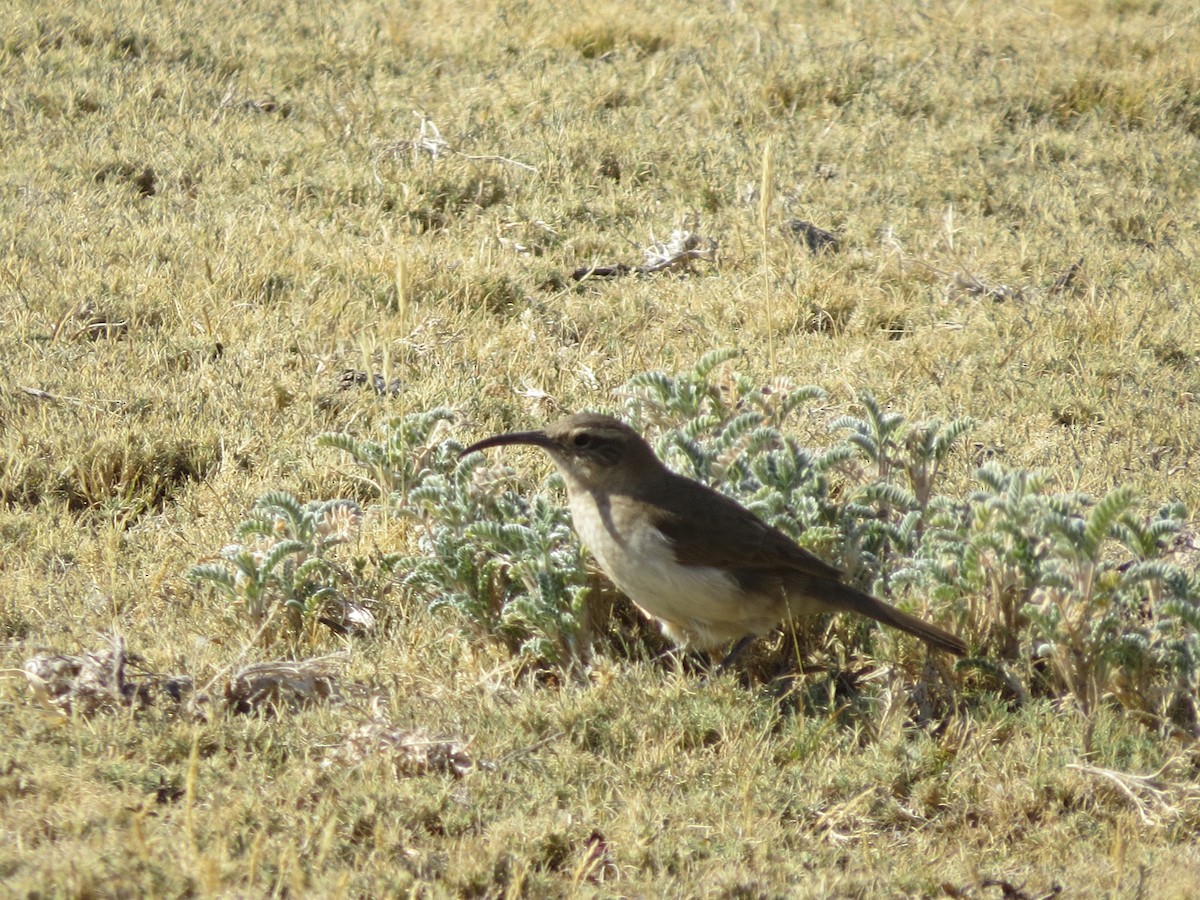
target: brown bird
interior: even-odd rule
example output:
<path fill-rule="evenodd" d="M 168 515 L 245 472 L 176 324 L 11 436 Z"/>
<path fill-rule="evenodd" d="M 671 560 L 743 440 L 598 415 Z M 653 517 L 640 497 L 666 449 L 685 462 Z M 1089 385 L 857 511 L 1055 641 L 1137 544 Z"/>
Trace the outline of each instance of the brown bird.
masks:
<path fill-rule="evenodd" d="M 737 641 L 726 663 L 753 639 L 766 634 L 789 617 L 844 611 L 859 613 L 918 637 L 932 646 L 962 657 L 968 648 L 960 638 L 842 582 L 842 573 L 724 494 L 669 470 L 637 432 L 614 417 L 587 412 L 566 416 L 542 430 L 496 435 L 465 448 L 464 455 L 495 446 L 522 444 L 546 449 L 565 480 L 574 526 L 603 571 L 647 617 L 658 621 L 664 633 L 680 647 L 708 650 Z"/>

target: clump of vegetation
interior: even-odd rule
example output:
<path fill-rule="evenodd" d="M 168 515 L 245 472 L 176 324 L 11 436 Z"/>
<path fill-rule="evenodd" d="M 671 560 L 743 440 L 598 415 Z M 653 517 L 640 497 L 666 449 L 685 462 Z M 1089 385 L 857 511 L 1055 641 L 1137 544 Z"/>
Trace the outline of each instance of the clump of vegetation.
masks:
<path fill-rule="evenodd" d="M 1186 527 L 1187 515 L 1180 504 L 1167 505 L 1151 516 L 1137 515 L 1133 491 L 1119 487 L 1098 500 L 1080 493 L 1049 493 L 1044 474 L 1006 470 L 991 462 L 975 474 L 982 487 L 964 500 L 936 497 L 925 520 L 925 536 L 898 581 L 960 605 L 960 620 L 989 664 L 1015 667 L 1019 674 L 1004 679 L 1026 697 L 1031 692 L 1071 700 L 1085 719 L 1085 742 L 1089 747 L 1096 710 L 1107 697 L 1152 720 L 1197 733 L 1196 690 L 1200 669 L 1200 577 L 1169 559 L 1170 541 Z"/>
<path fill-rule="evenodd" d="M 656 53 L 669 46 L 670 42 L 666 36 L 656 31 L 645 29 L 641 30 L 605 23 L 605 24 L 576 27 L 564 36 L 566 43 L 577 51 L 582 58 L 590 60 L 600 58 L 627 47 L 632 48 L 638 57 Z"/>
<path fill-rule="evenodd" d="M 272 492 L 256 500 L 248 516 L 236 529 L 236 542 L 222 548 L 219 560 L 195 565 L 188 574 L 193 581 L 212 585 L 230 607 L 244 615 L 268 643 L 276 637 L 311 639 L 323 619 L 339 625 L 348 615 L 352 622 L 356 616 L 344 590 L 352 582 L 351 572 L 330 558 L 330 549 L 355 537 L 362 514 L 356 503 L 346 500 L 314 501 L 302 504 L 285 492 Z M 368 621 L 361 610 L 356 613 L 359 625 Z M 333 618 L 334 610 L 347 614 Z"/>
<path fill-rule="evenodd" d="M 130 522 L 152 511 L 158 511 L 177 497 L 189 484 L 204 480 L 215 469 L 220 457 L 220 449 L 216 441 L 164 435 L 147 435 L 131 431 L 119 438 L 106 438 L 89 442 L 77 451 L 71 464 L 64 464 L 44 449 L 39 453 L 27 453 L 7 459 L 0 458 L 0 502 L 29 507 L 45 502 L 61 501 L 74 511 L 92 511 Z"/>
<path fill-rule="evenodd" d="M 1147 517 L 1136 514 L 1134 492 L 1120 488 L 1097 500 L 1078 493 L 1049 493 L 1045 476 L 988 463 L 975 474 L 980 487 L 964 498 L 940 493 L 940 473 L 959 440 L 974 426 L 970 419 L 912 423 L 862 394 L 863 415 L 834 417 L 828 427 L 841 438 L 822 451 L 803 448 L 787 434 L 788 418 L 825 394 L 813 386 L 761 385 L 740 374 L 716 372 L 736 354 L 720 350 L 679 375 L 649 372 L 633 376 L 621 391 L 626 418 L 649 434 L 658 453 L 678 470 L 733 496 L 764 519 L 843 567 L 853 581 L 938 618 L 949 618 L 969 637 L 976 658 L 964 668 L 991 674 L 1021 698 L 1040 695 L 1069 700 L 1090 722 L 1107 697 L 1149 718 L 1195 734 L 1197 727 L 1196 689 L 1200 675 L 1200 578 L 1169 560 L 1169 540 L 1187 524 L 1183 506 L 1172 504 Z M 532 663 L 574 666 L 589 659 L 593 648 L 588 604 L 594 588 L 580 544 L 572 531 L 556 473 L 537 485 L 516 484 L 514 473 L 477 455 L 459 460 L 462 444 L 448 433 L 451 411 L 442 409 L 393 419 L 382 442 L 325 434 L 318 443 L 344 451 L 366 469 L 387 511 L 414 523 L 417 552 L 386 557 L 407 597 L 437 608 L 452 607 L 472 629 L 497 636 L 514 652 Z M 337 574 L 312 542 L 333 504 L 299 508 L 272 494 L 238 533 L 271 544 L 227 549 L 225 565 L 193 570 L 223 586 L 258 622 L 272 598 L 280 598 L 299 628 L 338 590 Z M 871 631 L 854 622 L 846 646 L 871 653 Z"/>
<path fill-rule="evenodd" d="M 501 637 L 515 652 L 546 662 L 567 663 L 587 657 L 579 638 L 587 594 L 582 551 L 570 528 L 569 515 L 555 496 L 543 490 L 532 498 L 503 484 L 504 473 L 485 467 L 486 460 L 478 455 L 459 464 L 458 455 L 464 445 L 446 435 L 443 427 L 453 416 L 446 408 L 393 419 L 382 442 L 358 440 L 343 434 L 321 435 L 318 444 L 343 450 L 367 470 L 390 514 L 401 515 L 416 525 L 418 554 L 388 556 L 387 565 L 401 572 L 401 587 L 433 608 L 453 607 L 473 626 Z"/>

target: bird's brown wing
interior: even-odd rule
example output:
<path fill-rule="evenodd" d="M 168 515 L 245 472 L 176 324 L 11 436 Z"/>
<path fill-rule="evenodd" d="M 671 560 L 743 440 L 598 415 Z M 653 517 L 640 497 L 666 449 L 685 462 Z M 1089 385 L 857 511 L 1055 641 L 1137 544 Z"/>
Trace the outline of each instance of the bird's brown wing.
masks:
<path fill-rule="evenodd" d="M 730 571 L 752 598 L 762 601 L 781 588 L 787 596 L 792 613 L 808 614 L 821 612 L 852 611 L 917 636 L 936 647 L 962 657 L 968 651 L 964 642 L 954 635 L 840 581 L 842 572 L 798 545 L 784 533 L 768 525 L 732 499 L 704 487 L 707 501 L 684 505 L 671 500 L 689 492 L 665 481 L 649 500 L 653 524 L 672 542 L 676 560 L 683 565 L 721 567 Z M 703 515 L 688 512 L 697 506 L 704 507 Z"/>
<path fill-rule="evenodd" d="M 681 487 L 667 483 L 650 505 L 654 526 L 672 541 L 677 560 L 684 565 L 718 567 L 748 572 L 773 572 L 778 574 L 793 571 L 820 578 L 840 579 L 841 571 L 799 545 L 786 534 L 764 522 L 734 500 L 716 491 L 693 483 Z M 687 506 L 671 501 L 699 488 L 707 494 L 702 515 L 691 512 Z"/>

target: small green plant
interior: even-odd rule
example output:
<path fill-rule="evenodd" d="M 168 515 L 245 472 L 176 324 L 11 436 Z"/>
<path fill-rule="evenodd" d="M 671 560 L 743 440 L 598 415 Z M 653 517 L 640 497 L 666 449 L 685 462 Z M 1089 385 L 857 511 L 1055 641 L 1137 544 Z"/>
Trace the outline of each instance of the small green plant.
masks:
<path fill-rule="evenodd" d="M 392 419 L 378 443 L 341 434 L 321 434 L 316 444 L 345 451 L 368 472 L 369 481 L 379 489 L 388 512 L 412 522 L 416 532 L 416 553 L 391 555 L 385 563 L 405 573 L 399 582 L 405 594 L 425 602 L 431 609 L 452 608 L 484 632 L 500 637 L 514 652 L 533 660 L 568 665 L 588 657 L 591 649 L 584 630 L 588 580 L 581 548 L 570 527 L 569 516 L 550 483 L 529 494 L 502 487 L 509 474 L 506 469 L 489 467 L 482 455 L 459 461 L 462 444 L 449 436 L 453 412 L 443 408 Z"/>
<path fill-rule="evenodd" d="M 1025 608 L 1035 641 L 1040 641 L 1036 653 L 1050 661 L 1057 688 L 1069 692 L 1087 722 L 1084 733 L 1086 749 L 1091 750 L 1095 710 L 1110 693 L 1144 712 L 1166 714 L 1179 698 L 1153 690 L 1155 682 L 1194 684 L 1197 676 L 1194 665 L 1172 671 L 1161 664 L 1169 661 L 1160 644 L 1164 628 L 1164 603 L 1173 603 L 1178 613 L 1200 600 L 1184 570 L 1159 558 L 1166 540 L 1185 525 L 1181 507 L 1164 508 L 1153 520 L 1139 520 L 1132 511 L 1135 500 L 1132 490 L 1117 488 L 1086 509 L 1064 510 L 1051 505 L 1044 518 L 1047 548 L 1038 585 Z M 1178 629 L 1167 627 L 1166 632 L 1176 638 Z M 1157 700 L 1153 707 L 1144 707 L 1145 700 Z M 1194 713 L 1195 693 L 1188 693 Z M 1191 634 L 1193 649 L 1197 635 Z"/>
<path fill-rule="evenodd" d="M 895 473 L 900 470 L 906 477 L 906 491 L 900 506 L 924 509 L 930 501 L 941 466 L 958 441 L 976 425 L 971 417 L 962 417 L 945 424 L 940 419 L 909 425 L 899 413 L 886 413 L 871 394 L 863 392 L 858 398 L 866 413 L 863 417 L 843 416 L 836 419 L 829 426 L 832 431 L 846 430 L 850 432 L 846 439 L 875 468 L 874 479 L 876 483 L 896 485 Z"/>
<path fill-rule="evenodd" d="M 391 419 L 384 426 L 384 440 L 376 441 L 356 438 L 348 434 L 330 432 L 319 435 L 315 441 L 317 447 L 337 449 L 349 455 L 366 473 L 366 481 L 389 503 L 394 499 L 402 508 L 408 503 L 408 490 L 434 470 L 444 470 L 453 466 L 460 446 L 448 440 L 454 415 L 452 410 L 443 407 Z"/>
<path fill-rule="evenodd" d="M 313 501 L 302 505 L 290 494 L 274 491 L 256 500 L 247 518 L 236 529 L 237 542 L 222 548 L 219 561 L 200 564 L 190 569 L 189 576 L 194 582 L 210 584 L 267 635 L 272 634 L 276 615 L 282 613 L 282 630 L 294 637 L 313 632 L 318 622 L 338 599 L 338 585 L 346 580 L 343 570 L 327 556 L 330 548 L 349 540 L 356 534 L 362 514 L 357 504 L 347 500 Z"/>
<path fill-rule="evenodd" d="M 886 412 L 872 395 L 865 392 L 858 395 L 865 414 L 859 417 L 847 415 L 834 419 L 828 427 L 834 432 L 847 432 L 844 442 L 848 469 L 853 458 L 865 461 L 867 469 L 851 473 L 846 497 L 839 514 L 844 555 L 851 570 L 861 570 L 875 578 L 877 589 L 885 589 L 893 569 L 901 567 L 917 550 L 925 528 L 927 508 L 931 502 L 943 463 L 962 437 L 976 424 L 968 416 L 945 423 L 938 419 L 910 425 L 899 412 Z"/>
<path fill-rule="evenodd" d="M 406 560 L 409 571 L 402 586 L 426 600 L 432 608 L 452 607 L 499 636 L 516 652 L 533 659 L 567 665 L 585 659 L 591 654 L 585 631 L 588 579 L 582 550 L 571 529 L 569 515 L 548 484 L 528 496 L 503 485 L 510 472 L 489 466 L 483 455 L 473 455 L 452 471 L 431 476 L 412 492 L 407 513 L 420 521 L 419 554 Z"/>
<path fill-rule="evenodd" d="M 1179 503 L 1164 507 L 1149 519 L 1136 515 L 1134 492 L 1120 487 L 1096 501 L 1080 493 L 1047 493 L 1045 475 L 1005 471 L 993 462 L 976 473 L 983 487 L 962 502 L 939 496 L 929 504 L 927 535 L 898 581 L 927 589 L 944 601 L 963 600 L 963 622 L 982 655 L 1001 665 L 1016 663 L 1023 673 L 1014 681 L 1025 695 L 1034 690 L 1070 700 L 1085 718 L 1084 738 L 1090 749 L 1096 709 L 1110 697 L 1129 709 L 1192 732 L 1198 727 L 1196 689 L 1200 676 L 1200 579 L 1164 557 L 1169 540 L 1186 525 L 1186 512 Z"/>
<path fill-rule="evenodd" d="M 914 582 L 944 601 L 962 600 L 962 623 L 972 631 L 972 643 L 1005 659 L 1016 659 L 1025 623 L 1023 610 L 1033 593 L 1044 551 L 1040 539 L 1045 480 L 1042 474 L 1022 471 L 1007 471 L 993 462 L 975 472 L 983 487 L 962 500 L 940 495 L 932 499 L 925 512 L 925 540 L 898 580 Z"/>

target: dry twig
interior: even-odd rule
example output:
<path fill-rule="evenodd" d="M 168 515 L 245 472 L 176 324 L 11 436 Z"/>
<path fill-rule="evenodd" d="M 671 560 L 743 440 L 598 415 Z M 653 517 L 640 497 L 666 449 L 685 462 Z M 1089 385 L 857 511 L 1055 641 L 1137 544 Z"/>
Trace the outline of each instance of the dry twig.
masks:
<path fill-rule="evenodd" d="M 594 278 L 610 278 L 633 274 L 652 274 L 666 270 L 687 269 L 693 260 L 715 262 L 718 245 L 714 239 L 703 237 L 690 230 L 681 228 L 674 231 L 666 243 L 655 240 L 643 250 L 644 265 L 634 266 L 620 263 L 613 265 L 580 267 L 572 272 L 572 278 L 577 281 Z"/>
<path fill-rule="evenodd" d="M 472 161 L 491 162 L 498 162 L 514 166 L 534 174 L 538 172 L 537 167 L 509 158 L 492 154 L 483 154 L 477 155 L 464 153 L 451 146 L 442 136 L 440 130 L 435 123 L 424 114 L 418 111 L 412 112 L 420 121 L 418 136 L 414 140 L 397 142 L 388 146 L 393 151 L 410 149 L 415 156 L 423 152 L 436 161 L 444 155 L 452 155 Z"/>
<path fill-rule="evenodd" d="M 1068 768 L 1106 780 L 1131 802 L 1144 826 L 1154 826 L 1183 817 L 1185 807 L 1191 804 L 1200 804 L 1200 785 L 1163 781 L 1161 776 L 1167 766 L 1150 775 L 1136 775 L 1098 767 L 1069 763 Z"/>

